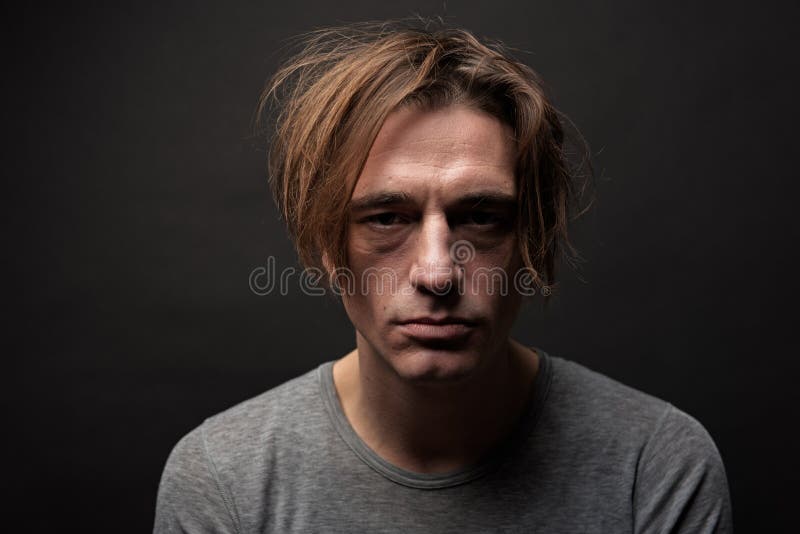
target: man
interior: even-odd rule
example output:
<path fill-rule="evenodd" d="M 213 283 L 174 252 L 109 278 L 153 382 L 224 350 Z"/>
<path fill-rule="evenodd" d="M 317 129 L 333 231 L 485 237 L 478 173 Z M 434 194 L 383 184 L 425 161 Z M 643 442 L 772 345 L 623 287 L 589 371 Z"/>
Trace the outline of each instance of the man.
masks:
<path fill-rule="evenodd" d="M 181 440 L 170 455 L 159 488 L 155 532 L 484 532 L 507 531 L 568 532 L 724 532 L 732 529 L 725 470 L 712 440 L 698 422 L 665 402 L 629 388 L 588 369 L 511 340 L 509 333 L 522 301 L 534 286 L 542 292 L 553 284 L 556 254 L 568 243 L 566 230 L 574 179 L 565 160 L 563 129 L 535 74 L 496 45 L 483 43 L 464 30 L 422 30 L 389 25 L 359 25 L 311 33 L 302 52 L 279 71 L 262 99 L 280 98 L 270 163 L 272 186 L 304 265 L 327 271 L 356 330 L 356 348 L 350 353 L 211 418 Z"/>

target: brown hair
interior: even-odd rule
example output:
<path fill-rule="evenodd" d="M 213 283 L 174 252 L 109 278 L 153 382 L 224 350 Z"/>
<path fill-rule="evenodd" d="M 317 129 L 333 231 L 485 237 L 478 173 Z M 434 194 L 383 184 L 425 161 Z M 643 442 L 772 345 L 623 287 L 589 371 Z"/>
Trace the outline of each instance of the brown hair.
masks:
<path fill-rule="evenodd" d="M 541 80 L 532 69 L 513 58 L 499 42 L 480 40 L 466 30 L 441 27 L 430 30 L 431 21 L 417 20 L 417 24 L 401 21 L 356 24 L 314 31 L 300 37 L 301 50 L 290 58 L 272 78 L 260 98 L 257 117 L 263 121 L 270 108 L 278 113 L 267 120 L 276 122 L 269 158 L 269 175 L 273 194 L 304 266 L 324 269 L 323 254 L 335 268 L 346 266 L 347 206 L 373 141 L 389 113 L 406 104 L 431 109 L 459 103 L 490 113 L 512 128 L 516 142 L 518 206 L 517 231 L 520 253 L 526 267 L 533 269 L 538 283 L 554 285 L 557 254 L 564 249 L 570 262 L 578 257 L 567 236 L 576 176 L 566 156 L 564 124 L 546 96 Z"/>

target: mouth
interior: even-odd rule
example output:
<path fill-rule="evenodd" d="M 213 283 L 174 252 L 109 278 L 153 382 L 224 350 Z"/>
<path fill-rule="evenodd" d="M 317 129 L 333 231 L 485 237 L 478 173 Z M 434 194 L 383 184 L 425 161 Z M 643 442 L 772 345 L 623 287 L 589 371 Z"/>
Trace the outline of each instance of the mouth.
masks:
<path fill-rule="evenodd" d="M 476 322 L 462 318 L 454 317 L 443 317 L 439 318 L 429 317 L 420 317 L 399 322 L 398 326 L 401 332 L 408 337 L 423 342 L 450 342 L 464 340 L 473 332 L 476 326 Z"/>

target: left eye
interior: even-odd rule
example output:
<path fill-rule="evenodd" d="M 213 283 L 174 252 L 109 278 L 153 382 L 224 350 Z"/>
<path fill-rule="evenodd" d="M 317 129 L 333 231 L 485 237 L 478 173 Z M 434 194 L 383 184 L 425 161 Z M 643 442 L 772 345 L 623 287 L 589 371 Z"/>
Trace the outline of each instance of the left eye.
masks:
<path fill-rule="evenodd" d="M 481 226 L 495 224 L 501 222 L 501 217 L 494 213 L 490 212 L 475 211 L 468 214 L 464 217 L 464 222 L 468 224 L 472 224 Z"/>

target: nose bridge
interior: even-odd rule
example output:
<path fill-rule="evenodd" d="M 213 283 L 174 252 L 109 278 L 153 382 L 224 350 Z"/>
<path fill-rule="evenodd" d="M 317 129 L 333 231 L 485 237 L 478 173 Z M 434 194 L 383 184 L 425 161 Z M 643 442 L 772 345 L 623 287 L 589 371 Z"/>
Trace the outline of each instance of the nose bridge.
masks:
<path fill-rule="evenodd" d="M 431 214 L 423 217 L 416 243 L 415 258 L 415 263 L 412 269 L 412 280 L 415 285 L 424 287 L 433 292 L 445 292 L 450 290 L 455 272 L 453 261 L 450 256 L 451 231 L 445 216 L 441 214 Z"/>
<path fill-rule="evenodd" d="M 424 217 L 421 225 L 419 237 L 417 241 L 417 261 L 420 267 L 431 266 L 449 266 L 451 263 L 449 255 L 450 229 L 445 216 L 438 214 L 433 214 Z"/>

